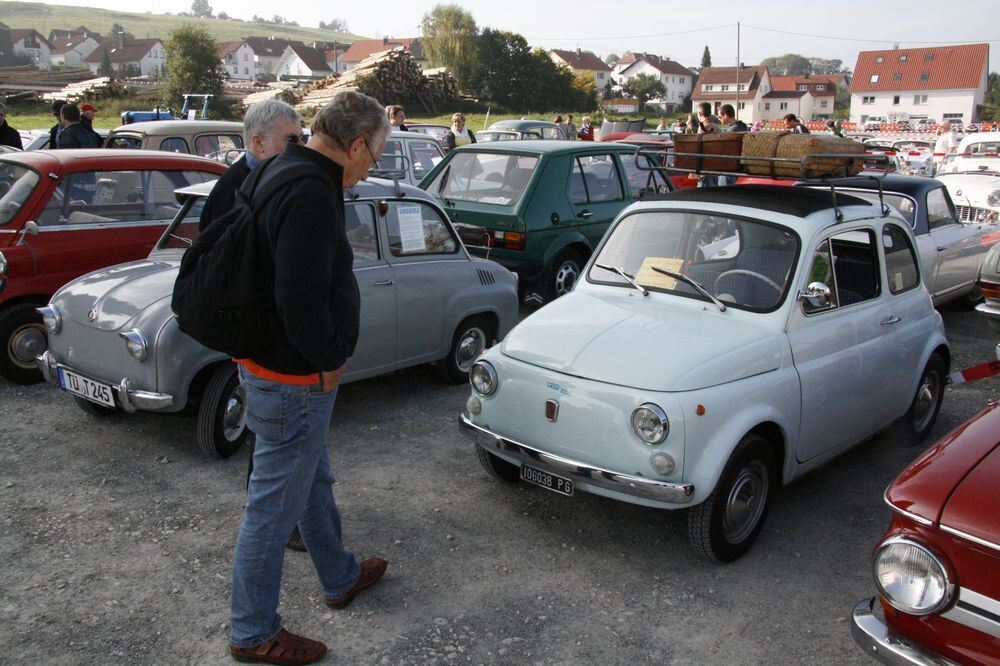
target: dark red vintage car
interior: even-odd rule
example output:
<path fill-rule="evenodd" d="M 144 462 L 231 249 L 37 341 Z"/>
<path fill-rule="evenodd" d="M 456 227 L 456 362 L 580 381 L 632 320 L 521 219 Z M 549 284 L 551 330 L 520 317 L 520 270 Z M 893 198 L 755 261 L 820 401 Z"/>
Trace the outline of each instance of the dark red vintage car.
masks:
<path fill-rule="evenodd" d="M 156 151 L 87 150 L 33 151 L 0 155 L 0 376 L 17 383 L 29 383 L 42 380 L 34 359 L 46 349 L 46 332 L 36 307 L 44 306 L 55 291 L 68 281 L 97 269 L 146 257 L 179 208 L 174 189 L 217 178 L 226 168 L 224 164 L 195 156 Z"/>
<path fill-rule="evenodd" d="M 881 619 L 874 611 L 875 597 L 858 602 L 853 611 L 852 633 L 856 642 L 871 656 L 890 664 L 1000 664 L 1000 399 L 995 401 L 955 429 L 908 466 L 887 489 L 885 499 L 893 511 L 891 526 L 873 553 L 873 572 L 882 608 Z"/>

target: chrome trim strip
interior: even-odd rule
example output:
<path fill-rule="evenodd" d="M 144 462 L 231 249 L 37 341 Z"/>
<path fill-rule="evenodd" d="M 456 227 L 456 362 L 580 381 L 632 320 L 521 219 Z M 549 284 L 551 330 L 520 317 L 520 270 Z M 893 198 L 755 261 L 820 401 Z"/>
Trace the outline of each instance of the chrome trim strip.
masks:
<path fill-rule="evenodd" d="M 64 223 L 39 226 L 39 233 L 44 233 L 68 231 L 83 230 L 93 230 L 111 228 L 161 227 L 167 227 L 172 221 L 172 219 L 165 218 L 161 219 L 153 219 L 131 222 L 113 221 L 88 224 L 84 224 L 80 223 L 76 224 Z"/>
<path fill-rule="evenodd" d="M 966 588 L 961 588 L 956 604 L 940 616 L 1000 639 L 1000 601 L 991 598 Z"/>
<path fill-rule="evenodd" d="M 502 453 L 513 457 L 524 463 L 539 467 L 558 475 L 569 477 L 587 484 L 623 494 L 645 499 L 678 504 L 686 504 L 691 501 L 696 487 L 692 484 L 680 484 L 627 475 L 594 467 L 584 463 L 547 453 L 507 438 L 498 435 L 474 423 L 463 413 L 460 418 L 461 425 L 475 433 L 477 442 L 484 446 L 491 446 Z M 485 435 L 486 441 L 480 441 L 479 434 Z"/>
<path fill-rule="evenodd" d="M 941 524 L 940 529 L 953 535 L 991 549 L 996 551 L 1000 551 L 1000 545 L 971 535 L 943 524 Z"/>
<path fill-rule="evenodd" d="M 895 666 L 952 666 L 953 662 L 924 648 L 912 640 L 898 635 L 883 623 L 873 612 L 875 596 L 857 602 L 852 613 L 851 633 L 855 642 L 865 653 L 883 663 Z"/>
<path fill-rule="evenodd" d="M 129 378 L 125 377 L 117 384 L 105 381 L 99 383 L 109 384 L 118 397 L 121 409 L 129 413 L 133 413 L 139 410 L 156 411 L 168 409 L 174 405 L 174 399 L 172 395 L 133 389 Z M 54 385 L 58 385 L 58 369 L 61 367 L 82 376 L 90 378 L 89 374 L 80 372 L 69 366 L 58 363 L 51 351 L 46 351 L 35 360 L 46 381 Z"/>
<path fill-rule="evenodd" d="M 883 501 L 888 505 L 890 509 L 922 525 L 930 527 L 934 525 L 934 521 L 912 513 L 904 510 L 892 504 L 887 495 L 888 491 L 888 486 L 883 494 Z"/>

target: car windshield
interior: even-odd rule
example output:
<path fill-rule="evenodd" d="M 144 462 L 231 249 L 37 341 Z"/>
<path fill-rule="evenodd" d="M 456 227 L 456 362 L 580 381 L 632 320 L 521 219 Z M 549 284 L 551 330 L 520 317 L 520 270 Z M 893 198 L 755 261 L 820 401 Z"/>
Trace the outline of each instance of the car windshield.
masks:
<path fill-rule="evenodd" d="M 478 132 L 475 134 L 477 142 L 511 141 L 519 138 L 518 134 L 514 132 L 492 131 L 487 130 Z"/>
<path fill-rule="evenodd" d="M 987 142 L 970 143 L 962 152 L 963 155 L 970 154 L 976 156 L 989 156 L 996 157 L 1000 151 L 1000 142 L 994 141 Z"/>
<path fill-rule="evenodd" d="M 706 300 L 692 285 L 664 274 L 657 269 L 683 274 L 697 282 L 708 292 L 727 305 L 746 310 L 764 312 L 776 309 L 784 299 L 789 287 L 799 247 L 798 236 L 788 229 L 748 219 L 686 211 L 642 211 L 626 216 L 614 227 L 587 274 L 589 282 L 633 288 L 625 277 L 596 265 L 619 268 L 646 289 Z"/>
<path fill-rule="evenodd" d="M 8 162 L 0 161 L 0 225 L 4 225 L 10 222 L 17 214 L 39 182 L 39 174 L 21 165 Z"/>
<path fill-rule="evenodd" d="M 458 151 L 452 154 L 452 158 L 426 189 L 431 193 L 449 199 L 504 206 L 514 206 L 519 202 L 532 178 L 539 161 L 537 156 Z"/>
<path fill-rule="evenodd" d="M 207 198 L 203 196 L 189 196 L 185 200 L 181 208 L 156 246 L 155 250 L 180 249 L 185 250 L 192 245 L 199 235 L 199 223 L 201 213 Z"/>

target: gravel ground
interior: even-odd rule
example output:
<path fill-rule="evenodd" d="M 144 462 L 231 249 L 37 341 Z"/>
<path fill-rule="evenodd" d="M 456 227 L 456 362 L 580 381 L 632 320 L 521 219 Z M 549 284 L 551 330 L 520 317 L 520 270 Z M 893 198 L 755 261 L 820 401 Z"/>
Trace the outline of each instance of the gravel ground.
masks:
<path fill-rule="evenodd" d="M 327 610 L 307 554 L 287 552 L 280 609 L 289 628 L 329 644 L 328 663 L 381 664 L 870 663 L 850 639 L 848 615 L 856 600 L 873 594 L 868 555 L 889 522 L 881 496 L 886 485 L 924 447 L 908 447 L 888 436 L 879 436 L 787 488 L 778 497 L 761 538 L 747 557 L 724 567 L 697 560 L 687 544 L 685 516 L 618 503 L 582 493 L 569 500 L 537 488 L 493 482 L 484 474 L 455 422 L 469 389 L 440 384 L 429 366 L 343 387 L 328 440 L 347 542 L 360 557 L 381 554 L 390 561 L 387 577 L 343 611 Z M 193 416 L 121 415 L 100 419 L 82 413 L 69 396 L 47 385 L 16 386 L 0 380 L 0 552 L 4 573 L 0 593 L 0 663 L 111 664 L 232 663 L 226 653 L 232 552 L 245 498 L 246 451 L 224 461 L 208 461 L 196 448 Z M 996 342 L 975 312 L 943 311 L 958 370 L 991 358 Z M 1000 378 L 950 388 L 930 443 L 1000 394 Z"/>

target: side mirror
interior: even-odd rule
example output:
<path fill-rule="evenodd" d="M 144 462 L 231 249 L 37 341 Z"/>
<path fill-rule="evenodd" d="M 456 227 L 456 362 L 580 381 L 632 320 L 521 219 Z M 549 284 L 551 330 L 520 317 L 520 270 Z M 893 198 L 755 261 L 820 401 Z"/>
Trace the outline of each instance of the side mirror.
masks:
<path fill-rule="evenodd" d="M 16 245 L 23 245 L 25 241 L 25 236 L 36 236 L 39 232 L 39 228 L 36 221 L 31 220 L 26 222 L 21 232 L 21 234 Z"/>
<path fill-rule="evenodd" d="M 803 302 L 804 312 L 811 313 L 831 308 L 833 305 L 832 293 L 830 289 L 825 283 L 816 281 L 811 283 L 802 291 L 798 295 L 799 300 Z"/>

